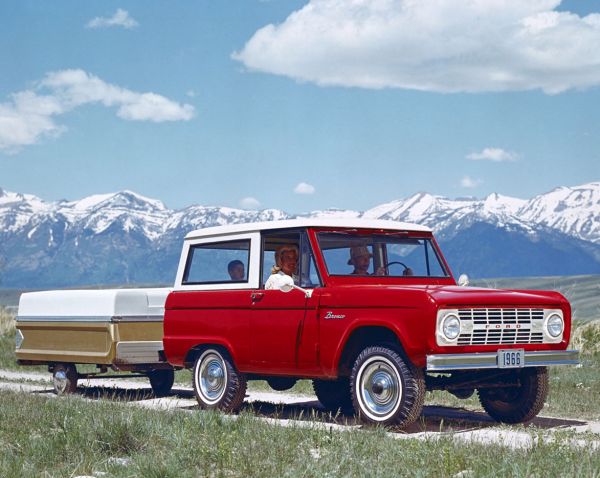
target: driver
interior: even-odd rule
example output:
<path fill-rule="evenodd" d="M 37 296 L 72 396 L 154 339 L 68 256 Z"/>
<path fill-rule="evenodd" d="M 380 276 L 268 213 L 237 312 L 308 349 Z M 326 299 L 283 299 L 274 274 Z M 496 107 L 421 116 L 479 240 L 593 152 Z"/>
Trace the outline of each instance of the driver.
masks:
<path fill-rule="evenodd" d="M 350 273 L 353 275 L 371 275 L 368 271 L 370 264 L 370 260 L 373 256 L 366 245 L 362 245 L 358 246 L 354 246 L 350 248 L 350 258 L 348 261 L 348 265 L 354 265 L 354 270 Z M 384 275 L 386 271 L 384 267 L 379 267 L 374 275 Z"/>
<path fill-rule="evenodd" d="M 297 246 L 287 244 L 289 245 L 283 245 L 278 247 L 275 252 L 275 264 L 272 269 L 271 274 L 265 284 L 265 289 L 277 289 L 279 281 L 278 280 L 279 276 L 286 275 L 292 277 L 295 283 L 297 282 L 297 278 L 296 274 L 299 254 Z"/>

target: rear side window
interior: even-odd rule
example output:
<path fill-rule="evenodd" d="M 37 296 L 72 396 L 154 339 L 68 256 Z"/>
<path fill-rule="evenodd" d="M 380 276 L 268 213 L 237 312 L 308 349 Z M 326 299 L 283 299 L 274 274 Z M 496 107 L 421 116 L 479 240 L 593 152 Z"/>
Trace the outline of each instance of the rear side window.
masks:
<path fill-rule="evenodd" d="M 190 247 L 182 282 L 183 285 L 189 285 L 223 283 L 243 283 L 248 281 L 248 270 L 250 251 L 250 239 L 231 241 L 215 243 L 197 244 Z"/>

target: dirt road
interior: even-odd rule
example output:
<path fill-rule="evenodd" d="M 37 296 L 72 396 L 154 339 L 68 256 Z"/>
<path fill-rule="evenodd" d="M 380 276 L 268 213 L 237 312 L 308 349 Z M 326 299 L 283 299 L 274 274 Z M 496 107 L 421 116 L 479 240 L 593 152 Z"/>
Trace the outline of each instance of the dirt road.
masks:
<path fill-rule="evenodd" d="M 449 407 L 426 406 L 419 421 L 405 431 L 389 430 L 388 435 L 397 439 L 435 440 L 447 436 L 458 442 L 494 443 L 512 448 L 531 448 L 541 440 L 550 442 L 555 439 L 555 433 L 569 431 L 574 435 L 569 441 L 572 446 L 582 446 L 600 449 L 600 422 L 540 416 L 533 420 L 529 426 L 513 426 L 499 425 L 484 413 Z M 244 407 L 252 408 L 257 418 L 279 426 L 290 426 L 322 428 L 345 431 L 364 427 L 351 417 L 333 417 L 324 411 L 315 396 L 268 392 L 248 392 Z M 77 393 L 83 398 L 89 400 L 118 400 L 130 405 L 163 410 L 181 410 L 191 413 L 200 413 L 191 387 L 176 385 L 168 397 L 155 398 L 146 380 L 106 379 L 80 380 Z M 20 372 L 0 370 L 0 389 L 42 394 L 55 398 L 49 373 Z M 582 433 L 592 434 L 584 439 Z M 235 419 L 236 415 L 230 415 L 230 419 Z"/>

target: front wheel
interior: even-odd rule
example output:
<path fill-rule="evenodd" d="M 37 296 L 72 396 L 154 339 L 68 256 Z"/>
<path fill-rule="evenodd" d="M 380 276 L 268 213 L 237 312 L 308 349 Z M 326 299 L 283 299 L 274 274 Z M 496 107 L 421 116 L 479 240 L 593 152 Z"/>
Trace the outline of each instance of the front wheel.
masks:
<path fill-rule="evenodd" d="M 496 421 L 506 423 L 522 423 L 532 420 L 543 408 L 548 392 L 548 372 L 546 367 L 524 368 L 515 373 L 519 385 L 499 388 L 479 389 L 478 393 L 480 402 L 485 411 Z"/>
<path fill-rule="evenodd" d="M 195 394 L 201 408 L 206 409 L 218 409 L 233 412 L 239 410 L 244 399 L 247 385 L 245 376 L 237 371 L 229 356 L 216 349 L 207 349 L 196 359 L 193 370 L 193 386 Z"/>
<path fill-rule="evenodd" d="M 368 423 L 406 427 L 416 421 L 420 415 L 423 407 L 425 392 L 425 384 L 422 371 L 406 363 L 403 359 L 395 350 L 381 346 L 371 346 L 364 349 L 356 358 L 352 371 L 350 381 L 352 400 L 354 407 L 361 419 Z"/>

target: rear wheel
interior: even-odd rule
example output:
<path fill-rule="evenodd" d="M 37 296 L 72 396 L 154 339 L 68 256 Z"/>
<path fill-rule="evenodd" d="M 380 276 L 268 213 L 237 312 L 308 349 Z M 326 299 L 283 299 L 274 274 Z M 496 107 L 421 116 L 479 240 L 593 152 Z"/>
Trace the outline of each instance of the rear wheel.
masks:
<path fill-rule="evenodd" d="M 334 412 L 340 410 L 344 413 L 351 413 L 354 411 L 351 394 L 349 377 L 341 377 L 336 380 L 313 380 L 313 389 L 320 403 L 328 410 Z"/>
<path fill-rule="evenodd" d="M 390 348 L 379 346 L 371 346 L 364 349 L 355 360 L 350 379 L 353 404 L 361 419 L 368 423 L 405 427 L 413 423 L 420 415 L 423 407 L 425 392 L 425 385 L 422 371 L 407 364 L 397 352 Z"/>
<path fill-rule="evenodd" d="M 154 395 L 158 397 L 162 397 L 168 395 L 172 388 L 174 381 L 174 371 L 171 369 L 157 369 L 155 370 L 151 370 L 148 374 L 149 379 Z"/>
<path fill-rule="evenodd" d="M 237 371 L 229 356 L 216 349 L 211 348 L 204 351 L 196 360 L 193 370 L 193 386 L 195 394 L 201 408 L 206 409 L 217 409 L 234 412 L 239 409 L 244 399 L 247 385 L 245 376 Z"/>
<path fill-rule="evenodd" d="M 75 392 L 77 388 L 77 384 L 78 376 L 76 368 L 74 364 L 58 364 L 54 366 L 53 373 L 53 382 L 54 390 L 57 395 L 62 395 L 71 394 Z"/>
<path fill-rule="evenodd" d="M 479 389 L 478 394 L 481 405 L 488 414 L 497 421 L 507 423 L 520 423 L 532 420 L 543 408 L 548 392 L 548 372 L 546 367 L 536 367 L 534 368 L 526 368 L 515 372 L 519 385 L 501 388 Z"/>

